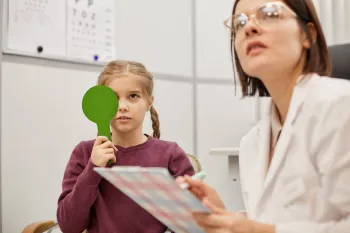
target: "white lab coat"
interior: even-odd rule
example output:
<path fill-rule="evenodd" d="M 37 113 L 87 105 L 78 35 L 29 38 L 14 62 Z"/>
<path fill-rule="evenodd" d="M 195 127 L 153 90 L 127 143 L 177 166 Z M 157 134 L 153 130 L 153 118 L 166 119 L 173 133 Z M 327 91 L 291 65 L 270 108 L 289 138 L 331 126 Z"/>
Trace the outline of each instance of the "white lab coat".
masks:
<path fill-rule="evenodd" d="M 261 222 L 275 224 L 277 233 L 350 233 L 350 91 L 350 82 L 346 80 L 334 79 L 313 74 L 299 79 L 294 89 L 290 106 L 269 170 L 266 172 L 269 154 L 271 125 L 268 110 L 265 117 L 242 139 L 240 147 L 240 175 L 244 202 L 249 218 Z"/>

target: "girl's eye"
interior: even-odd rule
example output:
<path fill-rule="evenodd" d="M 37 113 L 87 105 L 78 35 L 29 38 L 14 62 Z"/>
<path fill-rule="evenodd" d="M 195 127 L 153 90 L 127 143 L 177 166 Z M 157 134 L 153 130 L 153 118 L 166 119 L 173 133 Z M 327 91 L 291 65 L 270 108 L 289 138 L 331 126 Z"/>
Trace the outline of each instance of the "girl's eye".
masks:
<path fill-rule="evenodd" d="M 133 99 L 135 99 L 139 97 L 137 94 L 132 94 L 129 96 Z"/>

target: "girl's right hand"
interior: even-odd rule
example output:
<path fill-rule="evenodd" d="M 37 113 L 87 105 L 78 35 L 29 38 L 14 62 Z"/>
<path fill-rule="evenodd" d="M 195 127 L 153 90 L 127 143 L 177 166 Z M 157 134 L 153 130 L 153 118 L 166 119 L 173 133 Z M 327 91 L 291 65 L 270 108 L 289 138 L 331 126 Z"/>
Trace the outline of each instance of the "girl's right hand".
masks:
<path fill-rule="evenodd" d="M 116 158 L 115 154 L 118 150 L 108 138 L 104 136 L 98 136 L 94 143 L 91 155 L 91 160 L 94 165 L 100 167 L 106 167 L 107 164 L 109 160 L 113 161 L 114 163 L 116 162 Z"/>
<path fill-rule="evenodd" d="M 225 206 L 223 202 L 219 196 L 216 190 L 203 182 L 204 181 L 198 180 L 192 179 L 192 178 L 186 175 L 183 177 L 181 176 L 177 177 L 176 181 L 179 185 L 180 184 L 185 182 L 189 184 L 189 186 L 188 190 L 198 198 L 202 201 L 205 199 L 209 200 L 212 204 L 220 208 L 225 209 Z"/>

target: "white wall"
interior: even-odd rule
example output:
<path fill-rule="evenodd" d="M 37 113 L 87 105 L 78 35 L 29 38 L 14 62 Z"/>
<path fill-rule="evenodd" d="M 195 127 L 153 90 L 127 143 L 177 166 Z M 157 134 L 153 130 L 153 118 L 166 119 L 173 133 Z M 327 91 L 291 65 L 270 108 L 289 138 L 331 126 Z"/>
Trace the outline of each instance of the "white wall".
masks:
<path fill-rule="evenodd" d="M 34 221 L 46 219 L 55 219 L 55 207 L 58 195 L 61 190 L 60 184 L 65 166 L 69 158 L 70 152 L 79 141 L 95 137 L 95 130 L 92 124 L 83 117 L 81 109 L 81 98 L 87 89 L 94 84 L 97 72 L 77 70 L 65 67 L 53 67 L 49 65 L 23 64 L 28 59 L 20 59 L 23 63 L 15 59 L 6 58 L 3 63 L 2 82 L 2 126 L 1 130 L 3 135 L 1 143 L 2 191 L 3 232 L 20 232 L 25 225 Z"/>
<path fill-rule="evenodd" d="M 209 176 L 207 181 L 219 191 L 229 208 L 233 210 L 242 208 L 239 182 L 235 183 L 229 180 L 226 159 L 209 156 L 209 148 L 224 146 L 234 147 L 238 145 L 240 139 L 255 121 L 255 102 L 251 100 L 240 100 L 240 94 L 234 95 L 227 32 L 221 22 L 230 15 L 233 0 L 217 1 L 202 0 L 194 1 L 183 0 L 173 1 L 151 0 L 146 2 L 142 0 L 120 0 L 117 4 L 118 40 L 117 53 L 119 59 L 129 59 L 141 61 L 155 74 L 155 106 L 160 116 L 162 139 L 177 141 L 187 152 L 196 154 Z M 61 181 L 63 173 L 73 147 L 81 140 L 94 138 L 96 134 L 95 126 L 84 117 L 81 108 L 81 99 L 86 90 L 94 85 L 101 68 L 53 61 L 6 55 L 1 59 L 1 135 L 1 163 L 2 233 L 18 233 L 30 222 L 46 219 L 55 219 L 57 200 L 61 190 Z M 145 132 L 150 133 L 150 121 L 148 115 L 145 124 Z"/>
<path fill-rule="evenodd" d="M 236 182 L 230 179 L 228 171 L 228 158 L 224 156 L 208 156 L 208 151 L 214 147 L 219 147 L 238 146 L 241 138 L 253 125 L 255 122 L 254 99 L 250 99 L 240 100 L 240 91 L 235 97 L 233 87 L 229 85 L 207 84 L 200 84 L 198 88 L 197 98 L 198 116 L 197 120 L 198 128 L 197 132 L 198 140 L 197 146 L 199 158 L 202 163 L 204 170 L 208 172 L 208 178 L 206 181 L 219 191 L 228 208 L 232 210 L 243 210 L 244 208 L 241 196 L 241 192 L 239 180 Z"/>
<path fill-rule="evenodd" d="M 191 22 L 192 16 L 192 1 L 186 0 L 167 1 L 155 0 L 149 0 L 145 1 L 137 0 L 121 0 L 116 2 L 117 26 L 117 41 L 119 45 L 117 48 L 117 56 L 121 59 L 134 59 L 145 62 L 150 69 L 157 72 L 185 76 L 192 76 L 193 71 L 192 36 L 192 26 Z"/>
<path fill-rule="evenodd" d="M 2 104 L 1 106 L 2 100 L 2 62 L 3 58 L 2 57 L 2 53 L 0 53 L 0 233 L 1 233 L 3 228 L 2 225 L 3 208 L 2 207 L 2 168 L 1 164 L 2 158 L 1 148 L 2 146 L 2 133 L 3 135 L 1 128 L 2 130 Z M 0 45 L 2 45 L 2 33 L 3 17 L 3 12 L 4 11 L 0 10 Z M 0 6 L 2 6 L 2 0 L 0 0 Z"/>
<path fill-rule="evenodd" d="M 197 0 L 196 3 L 195 15 L 196 23 L 195 25 L 196 29 L 195 34 L 197 39 L 196 42 L 196 72 L 198 77 L 203 78 L 209 78 L 232 80 L 233 72 L 230 57 L 230 44 L 229 29 L 222 24 L 231 14 L 234 0 L 222 0 L 218 1 L 208 0 Z"/>
<path fill-rule="evenodd" d="M 350 8 L 350 0 L 323 1 L 325 0 L 313 0 L 323 28 L 327 41 L 328 45 L 341 44 L 346 43 L 350 43 L 350 14 L 349 16 Z"/>

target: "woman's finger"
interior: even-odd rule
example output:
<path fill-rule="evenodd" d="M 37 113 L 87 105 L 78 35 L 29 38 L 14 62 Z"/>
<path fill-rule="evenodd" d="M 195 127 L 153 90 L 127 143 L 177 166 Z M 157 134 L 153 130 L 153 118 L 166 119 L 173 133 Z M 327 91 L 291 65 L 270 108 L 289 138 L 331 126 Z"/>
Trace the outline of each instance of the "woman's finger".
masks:
<path fill-rule="evenodd" d="M 175 181 L 177 184 L 181 184 L 185 182 L 185 180 L 183 176 L 178 176 L 175 180 Z"/>
<path fill-rule="evenodd" d="M 211 214 L 195 212 L 194 214 L 193 212 L 193 217 L 198 225 L 205 228 L 220 228 L 226 225 L 225 219 L 223 216 L 216 214 Z"/>
<path fill-rule="evenodd" d="M 206 193 L 210 190 L 210 186 L 209 186 L 202 181 L 200 180 L 193 179 L 189 176 L 185 175 L 184 178 L 186 183 L 188 183 L 190 187 L 196 188 L 201 190 L 205 193 Z"/>
<path fill-rule="evenodd" d="M 193 194 L 198 198 L 201 200 L 204 198 L 204 194 L 203 191 L 197 188 L 190 187 L 189 190 L 192 194 Z"/>
<path fill-rule="evenodd" d="M 201 228 L 202 228 L 205 233 L 215 233 L 222 232 L 221 229 L 221 228 L 214 226 L 214 227 L 205 223 L 205 221 L 203 224 L 196 221 L 196 224 Z"/>
<path fill-rule="evenodd" d="M 226 212 L 226 210 L 219 207 L 215 205 L 211 202 L 210 202 L 208 198 L 204 198 L 203 200 L 203 204 L 209 208 L 213 213 L 220 214 L 225 214 Z"/>

